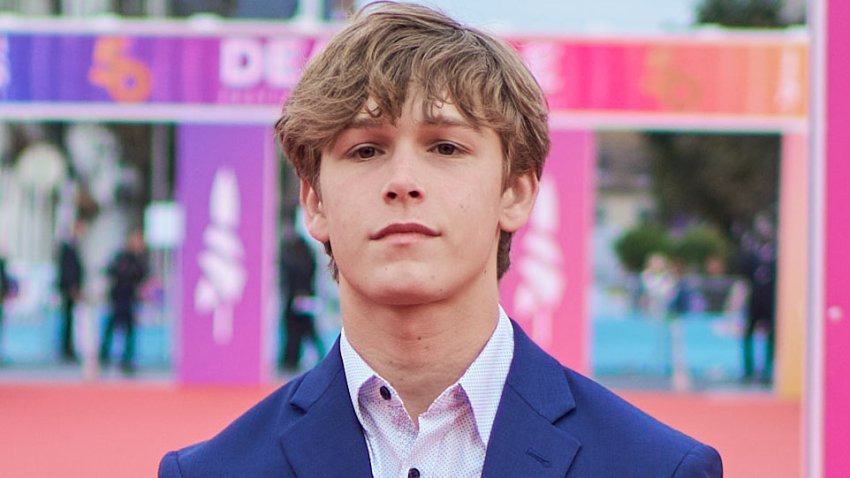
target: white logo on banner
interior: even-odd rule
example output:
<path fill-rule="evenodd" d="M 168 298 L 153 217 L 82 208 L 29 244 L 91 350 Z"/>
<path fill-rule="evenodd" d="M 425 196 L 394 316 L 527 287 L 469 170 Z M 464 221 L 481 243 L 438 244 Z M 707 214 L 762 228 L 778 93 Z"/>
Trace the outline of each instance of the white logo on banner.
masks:
<path fill-rule="evenodd" d="M 226 38 L 221 41 L 220 57 L 220 79 L 225 86 L 232 88 L 251 88 L 266 85 L 275 88 L 292 88 L 300 76 L 301 70 L 307 56 L 310 44 L 302 38 L 280 38 L 264 41 L 254 38 L 238 37 L 240 38 Z"/>
<path fill-rule="evenodd" d="M 236 231 L 240 220 L 240 196 L 236 174 L 229 168 L 218 169 L 214 179 L 210 196 L 210 212 L 211 222 L 204 231 L 203 240 L 205 248 L 198 256 L 198 262 L 202 273 L 195 290 L 195 309 L 201 313 L 213 313 L 213 338 L 217 344 L 228 344 L 232 338 L 233 330 L 233 307 L 242 297 L 246 280 L 246 272 L 243 263 L 244 249 Z"/>
<path fill-rule="evenodd" d="M 521 245 L 521 252 L 517 266 L 519 280 L 514 297 L 514 311 L 520 316 L 531 319 L 533 339 L 545 347 L 551 344 L 553 316 L 561 302 L 567 279 L 564 273 L 563 254 L 558 239 L 560 220 L 559 195 L 554 182 L 544 176 L 540 183 L 540 192 L 528 226 L 528 231 L 523 238 Z"/>
<path fill-rule="evenodd" d="M 805 70 L 800 66 L 803 63 L 802 52 L 788 47 L 782 54 L 780 66 L 779 85 L 775 97 L 777 105 L 782 112 L 793 112 L 798 108 L 803 98 L 803 93 L 800 81 L 801 77 L 800 72 Z"/>
<path fill-rule="evenodd" d="M 562 50 L 558 44 L 553 42 L 539 41 L 529 41 L 522 48 L 520 53 L 524 61 L 545 93 L 550 94 L 555 94 L 563 87 L 564 75 L 560 69 L 563 63 L 562 54 Z"/>

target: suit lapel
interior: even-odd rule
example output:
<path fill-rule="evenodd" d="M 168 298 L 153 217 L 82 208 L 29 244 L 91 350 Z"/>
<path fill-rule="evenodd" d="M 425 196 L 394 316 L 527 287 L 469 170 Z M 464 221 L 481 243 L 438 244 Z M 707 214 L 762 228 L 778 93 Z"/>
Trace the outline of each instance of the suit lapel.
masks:
<path fill-rule="evenodd" d="M 581 445 L 575 437 L 555 426 L 555 422 L 576 407 L 562 365 L 536 346 L 514 322 L 515 352 L 494 423 L 486 454 L 482 478 L 514 478 L 518 476 L 533 476 L 537 478 L 564 478 Z M 290 405 L 302 411 L 305 415 L 281 433 L 280 442 L 289 463 L 298 478 L 371 477 L 371 468 L 367 446 L 349 396 L 337 342 L 324 361 L 315 369 L 307 374 L 290 401 Z"/>
<path fill-rule="evenodd" d="M 581 445 L 575 437 L 555 426 L 555 422 L 575 408 L 575 403 L 562 366 L 535 345 L 514 322 L 515 352 L 495 420 L 487 449 L 482 476 L 486 478 L 504 478 L 522 476 L 532 476 L 542 478 L 564 477 Z"/>
<path fill-rule="evenodd" d="M 337 341 L 335 345 L 323 362 L 315 369 L 309 372 L 293 395 L 290 405 L 304 412 L 304 416 L 282 432 L 280 442 L 289 463 L 298 478 L 372 477 L 368 451 L 361 427 L 351 404 Z"/>

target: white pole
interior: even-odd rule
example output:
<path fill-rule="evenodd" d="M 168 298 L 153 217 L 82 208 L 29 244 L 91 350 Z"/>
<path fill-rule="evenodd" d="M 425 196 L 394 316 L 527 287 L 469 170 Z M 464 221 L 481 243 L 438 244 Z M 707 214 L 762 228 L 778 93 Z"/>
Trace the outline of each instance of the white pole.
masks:
<path fill-rule="evenodd" d="M 804 476 L 811 478 L 823 478 L 824 430 L 823 423 L 824 409 L 824 322 L 822 313 L 824 300 L 825 206 L 825 188 L 826 84 L 827 0 L 810 0 L 808 20 L 811 39 L 810 88 L 811 105 L 810 120 L 811 125 L 810 184 L 810 210 L 808 292 L 808 329 L 806 351 L 807 359 L 805 392 L 803 398 L 804 462 Z"/>

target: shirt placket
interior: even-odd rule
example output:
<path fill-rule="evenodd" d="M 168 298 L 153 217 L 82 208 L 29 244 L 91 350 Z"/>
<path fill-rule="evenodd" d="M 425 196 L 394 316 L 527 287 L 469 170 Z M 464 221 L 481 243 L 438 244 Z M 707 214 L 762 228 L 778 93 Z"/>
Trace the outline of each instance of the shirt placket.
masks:
<path fill-rule="evenodd" d="M 379 382 L 371 385 L 363 403 L 366 407 L 365 411 L 369 416 L 376 430 L 383 434 L 385 447 L 378 451 L 381 465 L 378 467 L 385 472 L 392 470 L 403 469 L 405 473 L 400 476 L 407 476 L 408 468 L 403 468 L 411 455 L 411 451 L 414 447 L 417 436 L 417 430 L 408 415 L 401 400 L 388 384 Z M 388 475 L 393 476 L 394 472 Z"/>
<path fill-rule="evenodd" d="M 460 409 L 457 402 L 457 385 L 451 389 L 446 390 L 419 418 L 419 429 L 412 449 L 406 464 L 402 469 L 401 477 L 416 478 L 434 476 L 439 476 L 433 468 L 440 458 L 433 456 L 437 447 L 435 442 L 440 440 L 447 432 L 446 427 L 455 420 Z"/>

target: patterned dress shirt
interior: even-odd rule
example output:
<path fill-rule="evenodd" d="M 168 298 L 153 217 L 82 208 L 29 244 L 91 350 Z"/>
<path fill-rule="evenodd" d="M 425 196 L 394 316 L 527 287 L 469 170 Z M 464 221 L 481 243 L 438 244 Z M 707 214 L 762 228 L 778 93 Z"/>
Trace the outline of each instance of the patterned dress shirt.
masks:
<path fill-rule="evenodd" d="M 504 310 L 500 307 L 498 324 L 485 346 L 457 383 L 449 387 L 420 415 L 418 429 L 408 414 L 402 401 L 390 383 L 376 373 L 371 368 L 352 347 L 343 330 L 340 343 L 341 354 L 352 404 L 363 430 L 369 452 L 373 477 L 379 478 L 425 478 L 438 477 L 477 478 L 481 476 L 487 445 L 506 378 L 513 356 L 513 328 Z"/>

